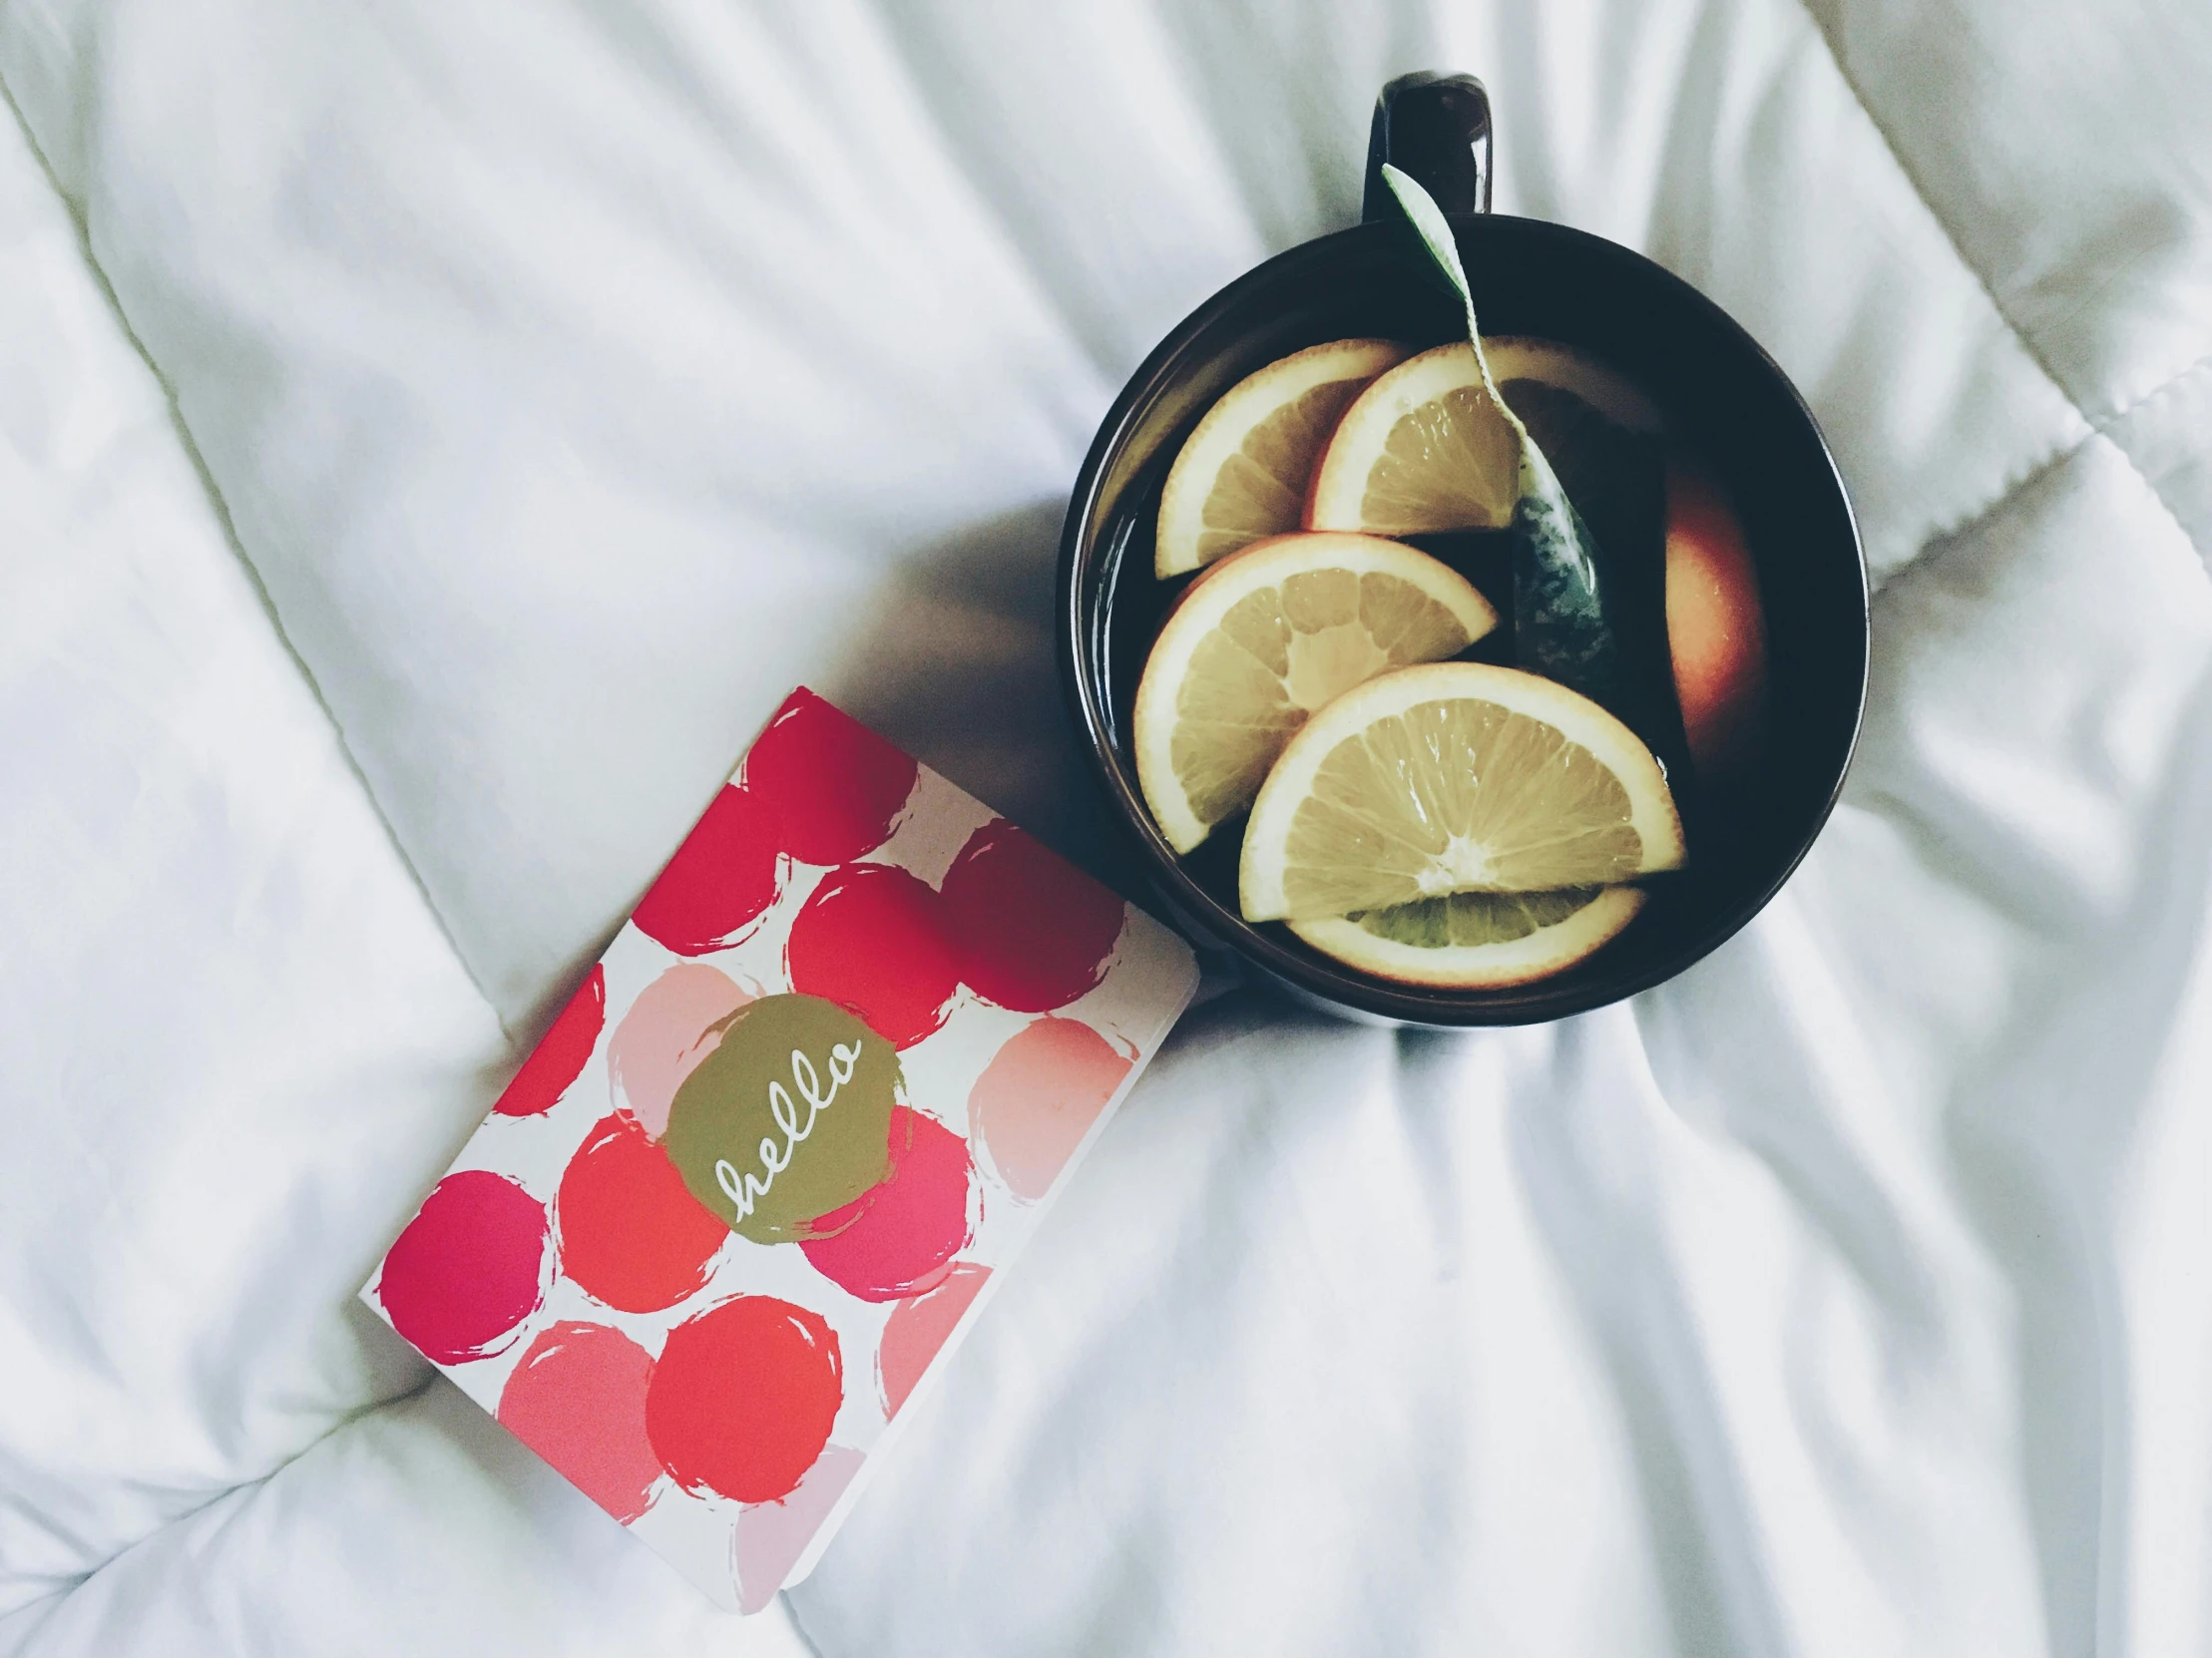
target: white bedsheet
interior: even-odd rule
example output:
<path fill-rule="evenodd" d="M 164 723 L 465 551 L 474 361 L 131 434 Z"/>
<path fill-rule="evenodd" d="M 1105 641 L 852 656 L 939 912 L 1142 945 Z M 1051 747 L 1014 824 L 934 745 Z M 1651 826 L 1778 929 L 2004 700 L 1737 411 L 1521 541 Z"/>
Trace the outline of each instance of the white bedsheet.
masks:
<path fill-rule="evenodd" d="M 802 677 L 1079 855 L 1092 847 L 1050 666 L 1051 548 L 1073 470 L 1120 379 L 1183 311 L 1262 254 L 1352 218 L 1373 92 L 1411 67 L 1481 73 L 1499 108 L 1499 203 L 1639 245 L 1730 307 L 1798 379 L 1845 462 L 1878 580 L 1870 724 L 1843 807 L 1802 873 L 1748 932 L 1666 989 L 1556 1028 L 1448 1037 L 1347 1028 L 1235 991 L 1190 1016 L 791 1610 L 821 1654 L 2173 1654 L 2212 1650 L 2212 14 L 2197 0 L 1710 0 L 1084 4 L 504 0 L 313 9 L 261 0 L 3 0 L 0 147 L 0 1649 L 35 1654 L 798 1652 L 792 1624 L 726 1620 L 357 1312 L 349 1294 L 777 698 Z"/>

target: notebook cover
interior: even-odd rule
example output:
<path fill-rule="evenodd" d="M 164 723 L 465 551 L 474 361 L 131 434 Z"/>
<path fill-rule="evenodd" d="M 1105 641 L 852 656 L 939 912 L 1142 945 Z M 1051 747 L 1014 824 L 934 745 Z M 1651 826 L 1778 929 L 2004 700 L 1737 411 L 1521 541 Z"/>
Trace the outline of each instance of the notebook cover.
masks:
<path fill-rule="evenodd" d="M 911 1411 L 1196 989 L 1196 964 L 1182 940 L 810 691 L 799 689 L 781 707 L 361 1292 L 368 1305 L 546 1460 L 720 1603 L 749 1613 L 809 1571 Z"/>

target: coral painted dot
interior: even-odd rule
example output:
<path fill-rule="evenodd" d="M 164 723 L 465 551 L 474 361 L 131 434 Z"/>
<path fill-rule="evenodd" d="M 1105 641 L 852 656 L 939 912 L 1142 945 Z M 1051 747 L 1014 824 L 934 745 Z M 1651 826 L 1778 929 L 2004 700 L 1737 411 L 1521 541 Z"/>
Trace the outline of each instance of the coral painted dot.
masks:
<path fill-rule="evenodd" d="M 635 1118 L 651 1138 L 658 1140 L 665 1132 L 670 1104 L 680 1083 L 719 1042 L 722 1022 L 754 998 L 726 975 L 708 964 L 689 962 L 670 967 L 645 988 L 619 1023 L 609 1044 L 610 1085 L 615 1105 Z"/>
<path fill-rule="evenodd" d="M 961 956 L 962 977 L 978 994 L 1002 1008 L 1039 1014 L 1064 1007 L 1099 984 L 1125 920 L 1121 899 L 1012 825 L 997 819 L 976 831 L 952 863 L 941 890 Z"/>
<path fill-rule="evenodd" d="M 803 1551 L 865 1460 L 865 1453 L 848 1446 L 828 1445 L 794 1489 L 780 1500 L 748 1506 L 737 1517 L 732 1540 L 732 1564 L 738 1586 L 740 1612 L 750 1615 L 769 1604 Z"/>
<path fill-rule="evenodd" d="M 744 763 L 745 786 L 775 801 L 782 823 L 782 846 L 795 858 L 812 865 L 835 866 L 857 858 L 883 844 L 913 790 L 918 772 L 914 759 L 816 694 L 801 688 L 784 704 L 751 749 Z"/>
<path fill-rule="evenodd" d="M 989 1278 L 991 1269 L 975 1262 L 960 1262 L 939 1286 L 915 1298 L 903 1300 L 891 1312 L 880 1340 L 877 1362 L 879 1387 L 887 1418 L 897 1414 Z"/>
<path fill-rule="evenodd" d="M 773 902 L 780 885 L 779 825 L 773 804 L 735 785 L 724 785 L 632 915 L 639 929 L 677 955 L 694 956 L 723 948 L 744 932 Z"/>
<path fill-rule="evenodd" d="M 495 1104 L 495 1113 L 511 1116 L 538 1115 L 550 1109 L 581 1072 L 596 1045 L 605 1021 L 606 987 L 604 966 L 597 964 L 516 1073 Z"/>
<path fill-rule="evenodd" d="M 676 1325 L 665 1340 L 647 1398 L 647 1432 L 661 1464 L 683 1488 L 748 1502 L 768 1502 L 790 1493 L 824 1449 L 842 1399 L 842 1370 L 838 1338 L 819 1315 L 774 1297 L 743 1295 Z"/>
<path fill-rule="evenodd" d="M 524 1353 L 503 1389 L 497 1412 L 499 1421 L 588 1496 L 625 1524 L 639 1518 L 650 1505 L 662 1469 L 646 1433 L 646 1398 L 655 1363 L 643 1348 L 612 1327 L 578 1321 L 560 1321 L 541 1333 Z"/>
<path fill-rule="evenodd" d="M 847 1225 L 843 1212 L 824 1215 L 816 1225 L 829 1234 L 800 1244 L 813 1267 L 858 1299 L 881 1302 L 918 1294 L 945 1280 L 954 1257 L 973 1237 L 980 1192 L 966 1140 L 935 1120 L 902 1105 L 893 1111 L 893 1174 L 852 1205 L 853 1217 Z"/>
<path fill-rule="evenodd" d="M 573 1155 L 560 1182 L 555 1205 L 562 1272 L 599 1302 L 629 1313 L 653 1312 L 674 1305 L 704 1285 L 713 1257 L 730 1234 L 721 1220 L 694 1200 L 673 1163 L 633 1119 L 618 1113 L 600 1120 Z"/>
<path fill-rule="evenodd" d="M 1080 1021 L 1047 1017 L 1035 1021 L 1007 1040 L 977 1080 L 970 1094 L 970 1118 L 997 1174 L 1017 1196 L 1029 1202 L 1042 1198 L 1131 1068 L 1132 1060 Z"/>
<path fill-rule="evenodd" d="M 958 989 L 961 969 L 948 935 L 945 908 L 937 893 L 906 869 L 863 862 L 841 868 L 824 877 L 794 919 L 786 953 L 786 971 L 794 991 L 828 1000 L 847 1008 L 898 1048 L 906 1048 L 941 1028 Z"/>
<path fill-rule="evenodd" d="M 514 1181 L 488 1170 L 466 1170 L 443 1178 L 386 1255 L 375 1294 L 397 1331 L 437 1365 L 457 1365 L 504 1351 L 520 1324 L 542 1304 L 548 1223 L 545 1207 Z"/>

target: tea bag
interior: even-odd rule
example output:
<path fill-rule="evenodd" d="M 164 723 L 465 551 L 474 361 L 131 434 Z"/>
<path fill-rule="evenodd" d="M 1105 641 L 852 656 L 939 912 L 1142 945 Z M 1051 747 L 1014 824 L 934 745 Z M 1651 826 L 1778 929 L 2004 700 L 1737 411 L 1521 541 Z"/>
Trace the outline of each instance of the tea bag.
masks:
<path fill-rule="evenodd" d="M 1604 539 L 1593 534 L 1526 420 L 1495 379 L 1455 238 L 1441 210 L 1418 181 L 1386 164 L 1382 174 L 1430 256 L 1465 308 L 1468 334 L 1485 388 L 1520 442 L 1519 493 L 1510 532 L 1512 540 L 1515 656 L 1519 664 L 1587 696 L 1624 720 L 1673 774 L 1680 777 L 1685 750 L 1666 661 L 1661 577 L 1659 455 L 1619 457 L 1617 464 L 1651 472 L 1648 510 L 1612 515 Z"/>

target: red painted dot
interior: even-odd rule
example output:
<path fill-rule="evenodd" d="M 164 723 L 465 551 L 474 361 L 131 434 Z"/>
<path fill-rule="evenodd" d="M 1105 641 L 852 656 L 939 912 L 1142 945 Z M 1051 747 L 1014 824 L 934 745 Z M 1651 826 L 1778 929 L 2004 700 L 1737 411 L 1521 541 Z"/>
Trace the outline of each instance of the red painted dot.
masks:
<path fill-rule="evenodd" d="M 730 1234 L 722 1221 L 693 1197 L 665 1152 L 630 1116 L 618 1112 L 600 1120 L 573 1155 L 560 1183 L 555 1205 L 562 1272 L 597 1300 L 625 1312 L 642 1313 L 668 1308 L 696 1291 L 705 1283 L 713 1257 Z"/>
<path fill-rule="evenodd" d="M 786 971 L 793 990 L 844 1005 L 899 1049 L 909 1046 L 941 1028 L 959 987 L 960 968 L 948 936 L 946 912 L 938 894 L 906 869 L 861 862 L 827 874 L 794 919 L 786 953 Z"/>
<path fill-rule="evenodd" d="M 1006 1009 L 1039 1014 L 1063 1007 L 1098 985 L 1123 925 L 1124 907 L 1120 898 L 1004 820 L 994 820 L 974 833 L 952 864 L 940 889 L 961 955 L 963 979 L 982 997 Z"/>
<path fill-rule="evenodd" d="M 750 926 L 775 900 L 782 870 L 774 805 L 735 785 L 725 784 L 638 906 L 632 918 L 644 933 L 678 955 L 695 956 L 723 948 Z"/>
<path fill-rule="evenodd" d="M 560 1321 L 541 1333 L 525 1352 L 501 1393 L 497 1419 L 588 1496 L 626 1525 L 646 1512 L 662 1470 L 646 1433 L 646 1398 L 655 1363 L 646 1351 L 617 1330 L 588 1322 Z"/>
<path fill-rule="evenodd" d="M 597 964 L 507 1086 L 493 1108 L 498 1113 L 511 1116 L 538 1115 L 550 1109 L 580 1073 L 593 1052 L 605 1023 L 606 987 L 604 966 Z"/>
<path fill-rule="evenodd" d="M 743 1295 L 700 1314 L 669 1331 L 647 1396 L 647 1434 L 663 1467 L 685 1489 L 752 1503 L 775 1500 L 792 1491 L 825 1447 L 843 1397 L 838 1337 L 819 1315 L 774 1297 Z"/>
<path fill-rule="evenodd" d="M 914 788 L 918 767 L 911 757 L 819 696 L 802 688 L 787 700 L 746 756 L 743 773 L 746 786 L 774 801 L 782 822 L 782 846 L 794 857 L 811 865 L 832 866 L 853 860 L 883 844 Z"/>
<path fill-rule="evenodd" d="M 896 1415 L 988 1280 L 992 1269 L 973 1262 L 956 1263 L 943 1283 L 918 1297 L 900 1301 L 889 1317 L 880 1340 L 877 1364 L 879 1386 L 887 1418 Z"/>
<path fill-rule="evenodd" d="M 375 1293 L 397 1332 L 438 1365 L 456 1365 L 503 1352 L 521 1323 L 542 1304 L 548 1223 L 545 1207 L 514 1181 L 486 1169 L 450 1173 L 437 1185 L 385 1258 Z"/>
<path fill-rule="evenodd" d="M 972 1240 L 979 1192 L 967 1141 L 944 1125 L 903 1105 L 893 1109 L 894 1172 L 845 1210 L 823 1216 L 816 1224 L 827 1234 L 800 1244 L 811 1265 L 857 1298 L 878 1303 L 918 1294 L 945 1280 L 954 1256 Z"/>

